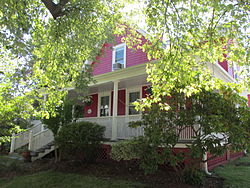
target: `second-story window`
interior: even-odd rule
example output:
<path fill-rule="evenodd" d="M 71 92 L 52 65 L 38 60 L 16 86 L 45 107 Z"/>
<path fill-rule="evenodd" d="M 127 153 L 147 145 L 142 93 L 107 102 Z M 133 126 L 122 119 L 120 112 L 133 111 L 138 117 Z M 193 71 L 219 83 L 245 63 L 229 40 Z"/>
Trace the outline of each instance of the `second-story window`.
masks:
<path fill-rule="evenodd" d="M 125 43 L 123 43 L 118 45 L 114 47 L 113 48 L 113 52 L 112 56 L 113 54 L 112 61 L 112 69 L 113 71 L 121 69 L 126 67 L 126 47 Z"/>

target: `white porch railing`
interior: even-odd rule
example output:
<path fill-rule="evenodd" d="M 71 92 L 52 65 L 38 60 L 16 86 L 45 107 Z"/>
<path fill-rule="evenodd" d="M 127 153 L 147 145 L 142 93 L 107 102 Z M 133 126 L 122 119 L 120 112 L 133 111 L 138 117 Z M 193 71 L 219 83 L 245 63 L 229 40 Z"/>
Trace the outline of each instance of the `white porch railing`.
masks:
<path fill-rule="evenodd" d="M 30 139 L 30 134 L 33 133 L 31 134 L 36 134 L 42 131 L 43 130 L 43 126 L 41 122 L 37 122 L 37 124 L 36 124 L 32 127 L 23 132 L 17 134 L 13 134 L 12 137 L 10 153 L 12 153 L 17 149 L 28 144 Z"/>
<path fill-rule="evenodd" d="M 193 138 L 195 135 L 195 134 L 192 128 L 190 127 L 186 127 L 185 129 L 180 132 L 180 136 L 179 139 L 180 141 L 187 140 L 193 140 Z"/>
<path fill-rule="evenodd" d="M 143 132 L 143 127 L 131 128 L 129 126 L 129 122 L 141 120 L 141 115 L 131 115 L 129 116 L 118 116 L 117 119 L 117 138 L 120 139 L 128 139 L 137 136 L 139 136 L 143 135 L 144 131 Z"/>
<path fill-rule="evenodd" d="M 108 116 L 110 117 L 97 117 L 81 118 L 76 121 L 78 122 L 83 121 L 87 121 L 97 123 L 100 125 L 104 126 L 106 129 L 105 128 L 105 132 L 104 134 L 105 138 L 111 138 L 112 136 L 112 116 Z"/>
<path fill-rule="evenodd" d="M 53 133 L 48 129 L 45 130 L 42 124 L 43 123 L 38 123 L 38 124 L 34 126 L 26 131 L 19 134 L 13 136 L 11 144 L 11 148 L 10 153 L 14 152 L 17 149 L 28 144 L 28 146 L 29 150 L 34 151 L 41 148 L 42 147 L 53 141 L 54 139 Z M 129 139 L 133 137 L 139 136 L 144 134 L 144 132 L 143 127 L 134 128 L 130 128 L 129 126 L 129 122 L 133 121 L 137 121 L 141 119 L 141 115 L 129 115 L 131 116 L 125 115 L 127 116 L 117 116 L 117 139 Z M 95 122 L 105 127 L 106 128 L 105 133 L 105 138 L 112 138 L 112 128 L 113 118 L 114 117 L 111 116 L 107 117 L 100 117 L 82 118 L 77 120 L 78 122 L 81 121 L 86 121 Z M 180 138 L 179 139 L 180 141 L 191 140 L 194 135 L 194 133 L 190 127 L 185 128 L 180 134 Z"/>
<path fill-rule="evenodd" d="M 117 138 L 120 139 L 130 139 L 130 138 L 143 135 L 144 133 L 143 127 L 131 128 L 129 126 L 129 122 L 133 121 L 137 121 L 141 119 L 141 115 L 132 115 L 128 116 L 117 116 Z M 106 127 L 105 136 L 107 138 L 111 138 L 112 134 L 112 116 L 108 116 L 110 117 L 100 117 L 82 118 L 77 121 L 86 121 L 95 122 L 105 127 Z M 184 141 L 192 140 L 192 138 L 194 135 L 194 133 L 191 127 L 187 127 L 180 133 L 180 137 L 179 140 L 182 141 L 186 140 Z"/>
<path fill-rule="evenodd" d="M 25 131 L 18 134 L 13 134 L 12 137 L 10 152 L 11 153 L 12 153 L 17 149 L 22 147 L 26 145 L 28 145 L 28 149 L 32 151 L 39 149 L 49 143 L 53 141 L 54 139 L 53 133 L 48 129 L 45 129 L 43 124 L 39 121 L 36 121 L 32 124 L 36 124 L 34 126 L 30 128 Z"/>
<path fill-rule="evenodd" d="M 54 136 L 51 130 L 47 129 L 45 130 L 43 130 L 43 131 L 33 135 L 31 131 L 30 135 L 31 133 L 30 137 L 29 146 L 29 150 L 34 151 L 39 149 L 51 142 L 54 141 Z"/>
<path fill-rule="evenodd" d="M 136 136 L 143 135 L 143 129 L 142 127 L 136 128 L 130 128 L 129 126 L 129 122 L 134 121 L 136 121 L 141 119 L 141 115 L 132 115 L 130 116 L 117 116 L 117 138 L 120 139 L 127 139 Z M 77 121 L 88 121 L 97 123 L 100 125 L 104 126 L 106 129 L 104 134 L 105 136 L 105 138 L 111 138 L 112 136 L 112 116 L 108 116 L 110 117 L 100 117 L 82 118 Z"/>

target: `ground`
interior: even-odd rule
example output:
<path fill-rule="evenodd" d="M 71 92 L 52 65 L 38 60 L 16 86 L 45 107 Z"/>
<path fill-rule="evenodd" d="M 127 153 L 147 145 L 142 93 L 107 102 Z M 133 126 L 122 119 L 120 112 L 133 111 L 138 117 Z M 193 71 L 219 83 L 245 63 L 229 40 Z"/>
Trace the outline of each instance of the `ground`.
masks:
<path fill-rule="evenodd" d="M 250 155 L 249 157 L 245 157 L 235 161 L 231 162 L 230 164 L 218 167 L 214 170 L 215 173 L 224 178 L 224 186 L 227 187 L 235 187 L 246 188 L 250 188 Z"/>
<path fill-rule="evenodd" d="M 41 188 L 46 187 L 68 187 L 72 188 L 77 187 L 104 187 L 125 187 L 123 188 L 132 187 L 177 187 L 194 188 L 200 186 L 192 186 L 179 182 L 174 171 L 168 169 L 161 169 L 156 175 L 144 175 L 142 171 L 138 169 L 137 163 L 119 163 L 111 161 L 101 162 L 94 164 L 84 164 L 74 161 L 65 161 L 55 164 L 53 160 L 48 158 L 31 163 L 25 163 L 19 160 L 10 159 L 3 155 L 0 159 L 0 188 L 12 188 L 37 187 Z M 216 169 L 213 177 L 206 178 L 206 181 L 203 187 L 209 187 L 213 188 L 222 187 L 224 182 L 227 187 L 235 186 L 234 187 L 240 186 L 241 188 L 250 187 L 250 160 L 249 156 L 223 167 L 219 167 Z M 220 177 L 216 176 L 217 173 Z"/>

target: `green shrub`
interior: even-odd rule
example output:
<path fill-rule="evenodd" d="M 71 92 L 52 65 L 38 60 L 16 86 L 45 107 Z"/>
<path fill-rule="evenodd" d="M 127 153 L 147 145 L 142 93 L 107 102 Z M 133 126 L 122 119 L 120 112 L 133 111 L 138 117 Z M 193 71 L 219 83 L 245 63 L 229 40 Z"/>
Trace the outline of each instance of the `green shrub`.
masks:
<path fill-rule="evenodd" d="M 138 147 L 139 146 L 137 142 L 134 140 L 125 140 L 127 141 L 122 141 L 117 143 L 113 145 L 112 144 L 111 154 L 111 158 L 117 161 L 124 160 L 130 160 L 134 159 L 139 158 Z"/>
<path fill-rule="evenodd" d="M 82 161 L 90 163 L 95 161 L 97 157 L 97 152 L 100 147 L 102 141 L 104 141 L 104 135 L 105 127 L 99 125 L 95 123 L 84 121 L 86 122 L 83 122 L 71 123 L 65 126 L 61 127 L 60 131 L 59 132 L 55 139 L 58 146 L 62 153 L 62 154 L 67 155 L 79 155 Z"/>
<path fill-rule="evenodd" d="M 113 145 L 112 146 L 111 154 L 111 158 L 118 161 L 123 160 L 128 160 L 139 159 L 139 167 L 144 170 L 145 175 L 146 174 L 151 174 L 155 173 L 158 169 L 158 165 L 160 164 L 164 164 L 166 160 L 166 158 L 170 158 L 169 152 L 170 150 L 166 148 L 160 152 L 159 147 L 155 147 L 150 143 L 144 137 L 140 136 L 129 140 L 120 142 Z"/>
<path fill-rule="evenodd" d="M 188 184 L 195 185 L 202 185 L 204 182 L 205 176 L 204 172 L 198 169 L 194 168 L 188 168 L 183 171 L 183 175 L 182 177 L 184 182 Z"/>

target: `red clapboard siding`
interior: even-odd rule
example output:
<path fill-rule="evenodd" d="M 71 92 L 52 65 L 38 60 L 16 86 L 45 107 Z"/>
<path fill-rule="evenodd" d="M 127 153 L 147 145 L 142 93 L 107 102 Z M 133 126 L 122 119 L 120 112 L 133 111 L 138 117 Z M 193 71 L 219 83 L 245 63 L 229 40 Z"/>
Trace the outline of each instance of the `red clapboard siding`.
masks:
<path fill-rule="evenodd" d="M 96 62 L 93 63 L 94 68 L 93 71 L 93 76 L 98 75 L 110 72 L 112 72 L 112 48 L 113 44 L 105 44 L 102 49 L 101 51 L 101 55 L 96 58 Z M 136 50 L 136 51 L 133 49 L 128 49 L 128 47 L 126 47 L 126 67 L 129 67 L 137 65 L 148 62 L 149 61 L 147 58 L 147 54 L 141 51 L 143 50 L 140 49 Z M 123 36 L 119 36 L 115 38 L 116 43 L 113 45 L 115 46 L 122 43 L 121 40 Z M 143 36 L 142 38 L 142 43 L 143 45 L 146 41 L 146 40 Z"/>
<path fill-rule="evenodd" d="M 126 109 L 126 90 L 124 89 L 122 90 L 118 90 L 118 105 L 117 114 L 120 115 L 125 115 Z M 113 90 L 111 93 L 111 117 L 113 114 Z"/>
<path fill-rule="evenodd" d="M 221 62 L 219 60 L 219 65 L 225 70 L 228 72 L 229 71 L 228 66 L 228 61 L 226 59 L 227 55 L 225 54 L 222 55 L 226 58 Z"/>
<path fill-rule="evenodd" d="M 232 152 L 231 150 L 230 155 L 230 159 L 233 160 L 234 160 L 240 157 L 244 156 L 244 152 Z"/>
<path fill-rule="evenodd" d="M 142 98 L 146 98 L 149 94 L 147 90 L 147 88 L 150 86 L 142 86 Z"/>
<path fill-rule="evenodd" d="M 212 155 L 208 153 L 207 155 L 208 159 L 211 159 L 209 160 L 208 161 L 208 168 L 211 169 L 212 169 L 217 166 L 220 165 L 227 163 L 227 155 L 226 153 L 222 154 L 224 155 L 218 156 L 212 159 L 213 156 Z"/>
<path fill-rule="evenodd" d="M 118 115 L 125 115 L 126 107 L 126 91 L 125 89 L 123 90 L 119 90 L 118 93 Z"/>
<path fill-rule="evenodd" d="M 97 117 L 98 98 L 98 94 L 94 94 L 90 96 L 92 97 L 92 103 L 90 105 L 86 105 L 84 108 L 84 117 Z M 89 114 L 88 115 L 88 111 L 90 108 L 92 112 Z"/>

